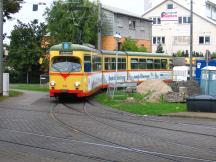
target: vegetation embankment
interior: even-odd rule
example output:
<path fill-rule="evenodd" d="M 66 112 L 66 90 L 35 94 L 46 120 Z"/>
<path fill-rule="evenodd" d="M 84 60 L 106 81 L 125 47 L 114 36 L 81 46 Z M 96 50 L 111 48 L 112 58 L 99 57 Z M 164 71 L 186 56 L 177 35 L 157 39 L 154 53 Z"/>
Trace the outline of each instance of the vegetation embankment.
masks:
<path fill-rule="evenodd" d="M 145 98 L 147 94 L 145 95 L 143 95 L 135 93 L 128 94 L 124 93 L 120 93 L 118 94 L 112 99 L 104 93 L 103 93 L 96 95 L 96 101 L 103 104 L 120 110 L 125 111 L 136 114 L 145 115 L 164 115 L 170 113 L 181 112 L 185 112 L 186 110 L 186 104 L 180 103 L 169 103 L 161 101 L 157 103 L 150 103 L 146 101 L 143 100 L 143 98 Z M 129 101 L 131 97 L 132 98 L 134 99 L 131 101 Z"/>
<path fill-rule="evenodd" d="M 10 87 L 10 89 L 25 90 L 32 91 L 47 92 L 48 92 L 49 89 L 48 86 L 42 86 L 38 84 L 11 84 Z"/>
<path fill-rule="evenodd" d="M 10 90 L 9 92 L 9 96 L 0 96 L 0 101 L 2 101 L 10 97 L 15 97 L 19 96 L 23 94 L 22 92 L 14 91 L 15 90 Z"/>

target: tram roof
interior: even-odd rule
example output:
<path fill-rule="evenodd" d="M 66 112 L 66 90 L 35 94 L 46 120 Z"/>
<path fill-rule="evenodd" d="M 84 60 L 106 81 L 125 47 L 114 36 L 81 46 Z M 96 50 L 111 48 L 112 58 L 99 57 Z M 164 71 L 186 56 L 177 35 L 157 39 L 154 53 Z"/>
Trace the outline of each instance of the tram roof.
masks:
<path fill-rule="evenodd" d="M 97 52 L 97 50 L 93 48 L 83 45 L 75 44 L 70 43 L 72 42 L 65 42 L 58 44 L 51 47 L 50 50 L 51 51 L 59 51 L 63 52 L 78 51 L 92 51 Z M 66 48 L 64 48 L 64 43 L 67 43 L 69 46 Z"/>
<path fill-rule="evenodd" d="M 135 52 L 121 51 L 117 51 L 118 55 L 122 55 L 135 56 L 143 56 L 158 57 L 172 57 L 171 55 L 163 53 L 156 53 L 140 52 Z M 102 50 L 101 51 L 102 54 L 112 55 L 116 55 L 116 51 Z"/>
<path fill-rule="evenodd" d="M 155 53 L 141 52 L 127 52 L 126 50 L 126 53 L 130 56 L 144 56 L 159 57 L 173 57 L 171 55 L 164 53 Z"/>
<path fill-rule="evenodd" d="M 112 55 L 116 55 L 116 53 L 119 55 L 126 55 L 126 53 L 122 51 L 115 51 L 105 50 L 101 50 L 102 55 L 103 54 Z"/>

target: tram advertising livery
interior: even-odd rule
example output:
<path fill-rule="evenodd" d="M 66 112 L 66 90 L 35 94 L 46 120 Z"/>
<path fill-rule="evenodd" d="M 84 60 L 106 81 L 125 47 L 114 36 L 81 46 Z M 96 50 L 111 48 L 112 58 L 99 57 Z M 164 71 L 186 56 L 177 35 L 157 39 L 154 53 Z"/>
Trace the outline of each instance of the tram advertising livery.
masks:
<path fill-rule="evenodd" d="M 117 56 L 115 51 L 99 51 L 93 48 L 87 46 L 69 43 L 70 42 L 65 42 L 60 44 L 52 46 L 50 49 L 50 82 L 49 86 L 50 90 L 50 97 L 60 97 L 66 94 L 74 95 L 78 97 L 84 97 L 89 96 L 93 94 L 99 90 L 103 88 L 107 88 L 108 84 L 118 82 L 130 81 L 141 82 L 148 79 L 172 80 L 172 69 L 170 68 L 172 63 L 172 56 L 165 54 L 152 53 L 136 52 L 127 52 L 117 51 Z"/>

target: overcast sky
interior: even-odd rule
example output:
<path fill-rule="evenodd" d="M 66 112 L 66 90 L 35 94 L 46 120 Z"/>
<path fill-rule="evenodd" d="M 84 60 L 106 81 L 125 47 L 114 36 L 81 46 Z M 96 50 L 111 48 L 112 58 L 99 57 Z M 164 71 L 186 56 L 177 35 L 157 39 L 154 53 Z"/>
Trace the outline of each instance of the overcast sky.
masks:
<path fill-rule="evenodd" d="M 52 4 L 53 0 L 24 0 L 25 2 L 22 6 L 21 10 L 12 17 L 14 17 L 13 20 L 9 21 L 9 19 L 4 25 L 4 33 L 7 33 L 7 36 L 9 36 L 11 31 L 16 23 L 17 23 L 17 20 L 19 20 L 25 23 L 29 22 L 34 19 L 37 19 L 41 21 L 44 21 L 43 14 L 45 10 L 45 8 L 50 6 Z M 127 10 L 136 14 L 141 15 L 144 13 L 144 0 L 100 0 L 102 4 L 103 4 L 120 8 Z M 33 4 L 38 4 L 41 3 L 39 2 L 46 3 L 46 5 L 39 5 L 38 11 L 37 12 L 33 12 L 32 9 Z M 206 0 L 194 0 L 196 4 L 199 4 L 199 2 L 204 1 Z M 155 3 L 159 1 L 164 1 L 162 0 L 148 0 L 154 3 Z M 9 39 L 5 39 L 4 43 L 9 43 Z M 180 1 L 189 1 L 187 0 L 177 0 Z M 92 1 L 94 0 L 90 0 Z"/>

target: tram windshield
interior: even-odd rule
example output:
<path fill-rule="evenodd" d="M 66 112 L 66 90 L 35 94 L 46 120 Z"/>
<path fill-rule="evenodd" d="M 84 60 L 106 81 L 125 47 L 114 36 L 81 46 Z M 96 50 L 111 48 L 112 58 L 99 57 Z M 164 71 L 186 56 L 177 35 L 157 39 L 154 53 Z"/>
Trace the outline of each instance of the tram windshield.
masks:
<path fill-rule="evenodd" d="M 66 57 L 62 56 L 60 57 L 55 57 L 52 62 L 51 71 L 58 72 L 80 72 L 81 70 L 81 68 L 80 59 L 75 57 Z"/>

